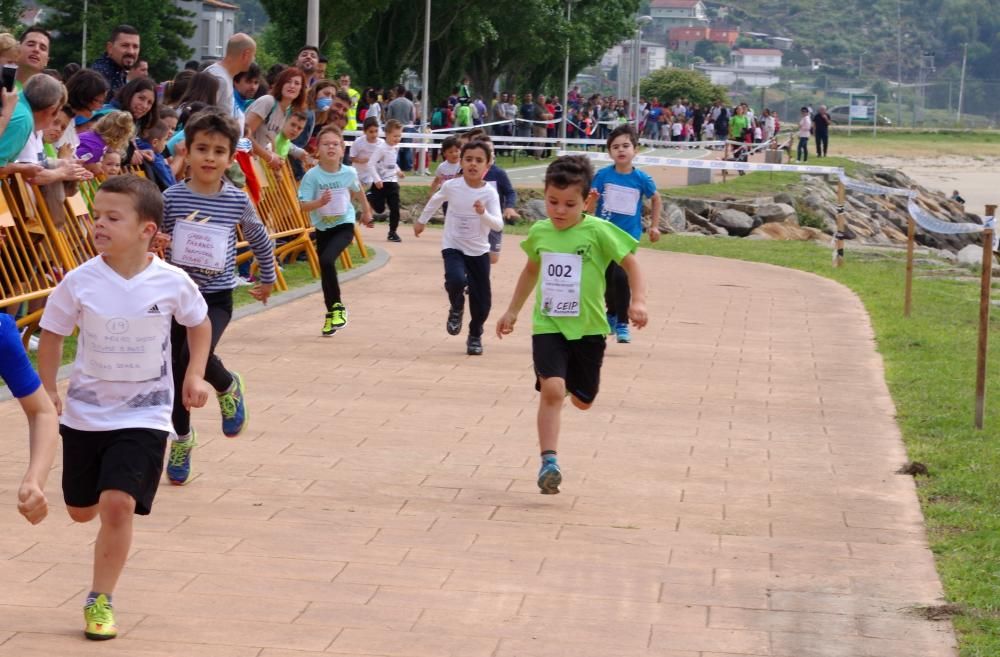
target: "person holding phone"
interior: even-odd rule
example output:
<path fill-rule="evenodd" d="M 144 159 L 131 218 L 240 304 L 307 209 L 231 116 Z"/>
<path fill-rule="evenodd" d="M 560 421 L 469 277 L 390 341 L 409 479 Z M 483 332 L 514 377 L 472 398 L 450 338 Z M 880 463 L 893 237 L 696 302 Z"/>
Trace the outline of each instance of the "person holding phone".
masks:
<path fill-rule="evenodd" d="M 18 165 L 11 167 L 36 131 L 44 131 L 53 122 L 66 100 L 66 90 L 61 82 L 47 75 L 37 75 L 27 81 L 20 99 L 16 93 L 4 91 L 4 106 L 0 114 L 0 173 L 7 174 L 16 172 L 28 175 L 39 172 L 38 164 L 28 163 L 29 171 Z M 6 124 L 2 120 L 3 116 L 7 119 Z"/>

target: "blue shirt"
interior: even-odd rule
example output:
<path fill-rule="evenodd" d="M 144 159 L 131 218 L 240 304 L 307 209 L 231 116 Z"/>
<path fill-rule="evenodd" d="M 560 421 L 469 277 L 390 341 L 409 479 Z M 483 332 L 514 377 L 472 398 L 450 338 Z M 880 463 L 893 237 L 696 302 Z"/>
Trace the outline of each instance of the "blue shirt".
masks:
<path fill-rule="evenodd" d="M 326 208 L 329 212 L 330 207 L 344 204 L 344 212 L 340 214 L 332 214 L 324 211 L 324 206 L 310 212 L 311 221 L 318 231 L 326 230 L 345 223 L 356 223 L 356 213 L 350 195 L 351 191 L 361 191 L 357 171 L 353 167 L 342 164 L 338 172 L 333 173 L 323 170 L 321 166 L 316 166 L 306 172 L 300 183 L 298 197 L 300 201 L 308 202 L 317 200 L 327 188 L 333 190 L 335 197 Z M 346 200 L 337 200 L 336 195 L 347 195 Z"/>
<path fill-rule="evenodd" d="M 501 210 L 516 206 L 517 196 L 515 191 L 505 170 L 494 164 L 492 164 L 483 179 L 485 182 L 494 182 L 500 199 Z"/>
<path fill-rule="evenodd" d="M 0 313 L 0 380 L 7 384 L 15 398 L 23 398 L 32 394 L 40 388 L 41 382 L 38 376 L 32 367 L 22 345 L 20 335 L 13 317 L 5 313 Z"/>
<path fill-rule="evenodd" d="M 610 221 L 636 239 L 640 239 L 642 232 L 642 198 L 652 197 L 657 191 L 656 184 L 649 175 L 635 168 L 628 174 L 617 173 L 613 164 L 598 171 L 593 180 L 592 185 L 600 194 L 596 211 L 596 216 Z M 613 194 L 618 198 L 629 195 L 629 190 L 638 190 L 636 201 L 631 213 L 606 209 L 605 204 L 609 195 Z"/>
<path fill-rule="evenodd" d="M 26 145 L 34 129 L 34 120 L 31 108 L 27 101 L 25 94 L 21 93 L 17 104 L 9 122 L 0 139 L 0 166 L 5 166 L 15 161 Z"/>
<path fill-rule="evenodd" d="M 154 151 L 154 159 L 149 164 L 155 173 L 156 179 L 155 181 L 162 191 L 173 185 L 177 182 L 172 170 L 163 155 Z M 154 150 L 151 144 L 143 138 L 138 138 L 136 141 L 139 149 Z"/>

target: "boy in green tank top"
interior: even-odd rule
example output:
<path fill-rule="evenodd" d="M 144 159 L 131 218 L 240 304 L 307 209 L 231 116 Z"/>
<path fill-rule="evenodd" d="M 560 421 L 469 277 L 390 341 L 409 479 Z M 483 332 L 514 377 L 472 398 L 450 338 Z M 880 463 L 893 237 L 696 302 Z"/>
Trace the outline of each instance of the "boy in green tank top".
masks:
<path fill-rule="evenodd" d="M 513 331 L 517 316 L 532 291 L 536 291 L 533 319 L 532 348 L 537 390 L 541 393 L 537 420 L 542 462 L 537 482 L 542 494 L 557 494 L 562 480 L 557 454 L 561 410 L 567 393 L 574 406 L 582 410 L 590 408 L 598 393 L 607 329 L 604 301 L 606 268 L 610 262 L 618 262 L 627 272 L 632 298 L 628 314 L 634 326 L 641 329 L 647 322 L 645 283 L 634 253 L 639 242 L 615 225 L 583 213 L 593 176 L 589 160 L 581 156 L 563 156 L 548 166 L 545 178 L 545 196 L 549 219 L 535 223 L 521 246 L 529 258 L 520 275 L 508 309 L 498 322 L 496 331 L 499 338 Z"/>

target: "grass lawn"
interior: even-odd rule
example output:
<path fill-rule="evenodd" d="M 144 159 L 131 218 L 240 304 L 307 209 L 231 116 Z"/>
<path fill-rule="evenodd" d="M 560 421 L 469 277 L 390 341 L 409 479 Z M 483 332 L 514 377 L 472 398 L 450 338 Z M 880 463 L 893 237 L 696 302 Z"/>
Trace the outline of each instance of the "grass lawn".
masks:
<path fill-rule="evenodd" d="M 905 157 L 932 157 L 938 155 L 950 155 L 970 157 L 1000 157 L 1000 131 L 963 131 L 955 130 L 937 131 L 879 130 L 877 136 L 873 136 L 870 129 L 853 130 L 849 137 L 844 129 L 837 128 L 830 134 L 830 149 L 838 155 L 864 157 L 882 156 Z"/>
<path fill-rule="evenodd" d="M 905 259 L 902 253 L 883 254 L 848 250 L 846 266 L 837 270 L 831 266 L 831 250 L 809 242 L 757 242 L 669 235 L 651 248 L 764 262 L 811 272 L 839 281 L 859 295 L 871 317 L 875 329 L 878 349 L 884 358 L 887 381 L 897 408 L 897 416 L 911 460 L 927 464 L 930 475 L 918 477 L 919 492 L 928 526 L 930 542 L 949 601 L 958 607 L 953 621 L 959 633 L 962 657 L 995 657 L 1000 654 L 1000 504 L 1000 345 L 994 340 L 989 358 L 985 430 L 973 429 L 975 361 L 978 313 L 978 283 L 932 277 L 929 265 L 918 266 L 914 285 L 912 318 L 902 316 Z M 990 322 L 995 337 L 1000 326 L 1000 313 L 994 311 Z"/>

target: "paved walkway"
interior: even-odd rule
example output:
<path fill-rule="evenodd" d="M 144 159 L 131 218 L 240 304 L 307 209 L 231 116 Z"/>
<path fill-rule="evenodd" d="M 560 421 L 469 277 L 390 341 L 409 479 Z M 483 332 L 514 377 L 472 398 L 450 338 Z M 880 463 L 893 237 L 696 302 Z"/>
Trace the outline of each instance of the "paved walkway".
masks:
<path fill-rule="evenodd" d="M 17 515 L 12 502 L 25 457 L 24 423 L 12 402 L 0 404 L 0 470 L 5 474 L 0 519 L 0 656 L 308 657 L 316 653 L 397 657 L 944 657 L 956 654 L 950 624 L 920 620 L 908 607 L 939 602 L 941 594 L 911 478 L 892 474 L 905 458 L 868 320 L 856 297 L 822 278 L 771 267 L 716 259 L 643 251 L 640 258 L 651 280 L 650 324 L 629 346 L 609 344 L 601 395 L 590 413 L 566 409 L 561 456 L 566 479 L 560 496 L 538 495 L 528 309 L 510 339 L 487 338 L 484 357 L 465 357 L 463 339 L 447 336 L 437 234 L 386 245 L 379 229 L 373 244 L 392 253 L 389 266 L 344 286 L 353 325 L 332 339 L 319 338 L 321 304 L 316 295 L 234 324 L 225 338 L 223 356 L 248 379 L 252 424 L 238 440 L 221 437 L 215 407 L 195 414 L 203 445 L 196 451 L 197 478 L 184 488 L 162 487 L 152 517 L 139 520 L 133 552 L 116 597 L 123 636 L 103 645 L 82 640 L 82 611 L 96 526 L 73 526 L 58 503 L 46 523 L 32 529 Z M 504 309 L 523 259 L 512 238 L 495 275 L 495 314 Z M 59 498 L 59 472 L 50 480 L 50 495 Z"/>

